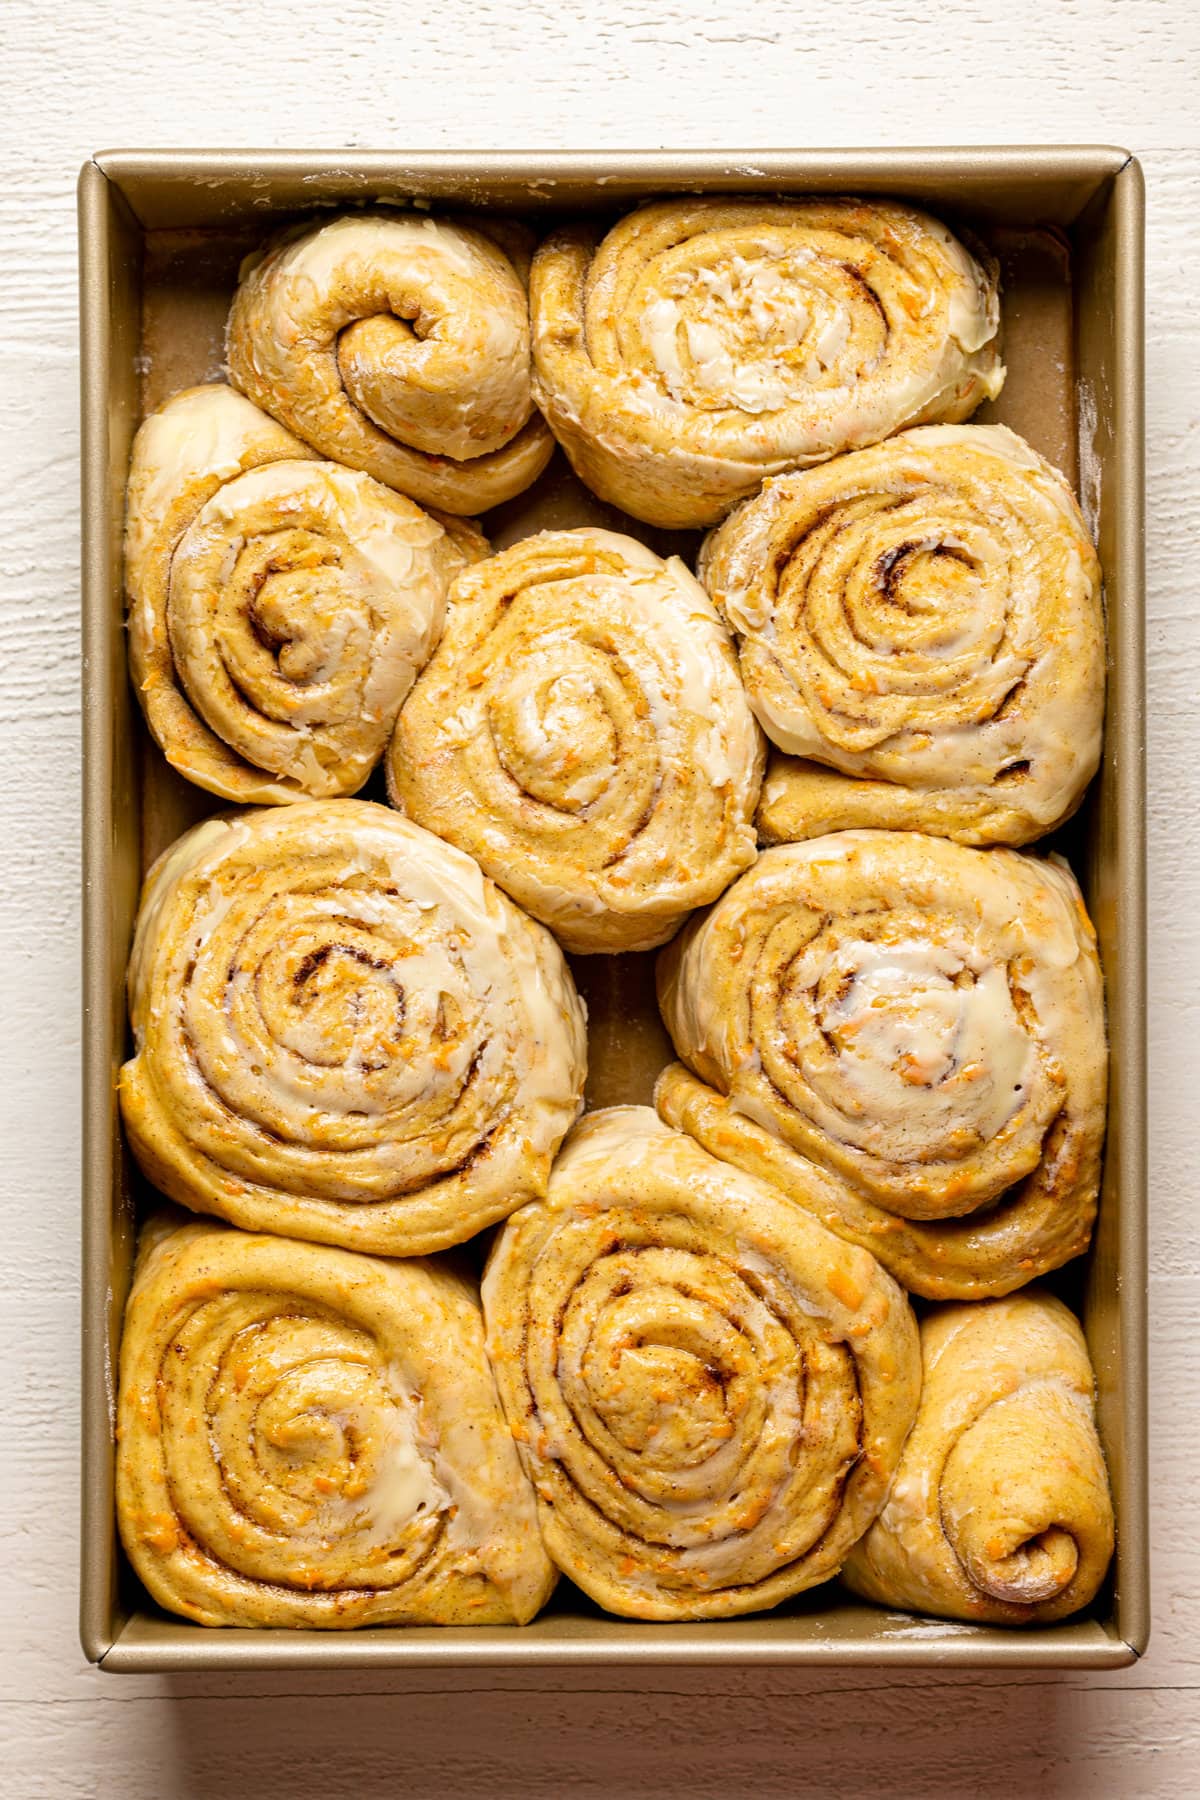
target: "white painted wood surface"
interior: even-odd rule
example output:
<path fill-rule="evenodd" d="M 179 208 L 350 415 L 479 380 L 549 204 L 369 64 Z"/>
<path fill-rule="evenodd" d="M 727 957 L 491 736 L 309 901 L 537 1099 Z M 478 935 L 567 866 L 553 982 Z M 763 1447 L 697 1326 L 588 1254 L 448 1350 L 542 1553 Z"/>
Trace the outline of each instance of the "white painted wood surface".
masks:
<path fill-rule="evenodd" d="M 445 1795 L 859 1796 L 1190 1796 L 1200 1793 L 1200 1416 L 1192 1387 L 1200 1322 L 1200 1256 L 1194 1226 L 1200 987 L 1200 728 L 1193 703 L 1200 676 L 1196 533 L 1200 534 L 1200 330 L 1190 284 L 1200 281 L 1200 12 L 1190 0 L 805 0 L 596 0 L 573 9 L 554 0 L 345 0 L 324 8 L 308 0 L 7 0 L 0 14 L 0 389 L 0 748 L 5 876 L 0 886 L 0 999 L 5 1065 L 0 1091 L 0 1357 L 4 1393 L 0 1467 L 0 1794 L 14 1799 L 239 1795 L 359 1800 L 402 1792 Z M 1155 1629 L 1151 1653 L 1132 1671 L 1094 1678 L 674 1673 L 506 1676 L 113 1678 L 88 1670 L 76 1647 L 78 1062 L 77 375 L 73 188 L 77 166 L 92 149 L 120 146 L 701 146 L 1118 141 L 1142 155 L 1149 180 L 1150 785 Z"/>

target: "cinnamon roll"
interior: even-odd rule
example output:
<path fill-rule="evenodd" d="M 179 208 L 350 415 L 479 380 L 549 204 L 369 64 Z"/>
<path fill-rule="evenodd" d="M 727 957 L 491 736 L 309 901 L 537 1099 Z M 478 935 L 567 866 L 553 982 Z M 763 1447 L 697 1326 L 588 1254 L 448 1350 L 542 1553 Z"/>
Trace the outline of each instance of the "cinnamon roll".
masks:
<path fill-rule="evenodd" d="M 388 1624 L 495 1624 L 527 1622 L 546 1600 L 556 1578 L 538 1537 L 533 1496 L 504 1423 L 486 1356 L 478 1300 L 462 1279 L 432 1262 L 383 1260 L 199 1222 L 173 1229 L 169 1220 L 153 1222 L 143 1234 L 121 1342 L 116 1489 L 120 1534 L 135 1570 L 158 1603 L 203 1625 L 335 1629 Z"/>
<path fill-rule="evenodd" d="M 665 562 L 631 538 L 592 528 L 529 537 L 465 573 L 454 585 L 443 641 L 402 710 L 387 761 L 392 802 L 477 858 L 489 875 L 575 952 L 646 949 L 668 939 L 689 911 L 713 899 L 756 856 L 753 816 L 762 775 L 763 743 L 739 681 L 731 643 L 706 596 L 678 559 Z"/>
<path fill-rule="evenodd" d="M 741 671 L 757 716 L 771 741 L 789 755 L 774 759 L 764 791 L 759 830 L 773 843 L 856 826 L 907 827 L 974 843 L 1024 843 L 1049 831 L 1075 811 L 1100 758 L 1105 668 L 1099 565 L 1078 506 L 1062 475 L 1003 426 L 924 426 L 817 468 L 774 478 L 711 534 L 702 552 L 700 576 L 738 641 Z"/>
<path fill-rule="evenodd" d="M 937 1309 L 920 1326 L 924 1379 L 919 1409 L 883 1511 L 851 1555 L 842 1577 L 855 1592 L 888 1606 L 973 1622 L 1017 1625 L 1053 1622 L 1091 1603 L 1109 1566 L 1114 1542 L 1113 1504 L 1094 1416 L 1094 1379 L 1083 1334 L 1067 1307 L 1047 1293 L 1034 1290 L 1006 1300 Z"/>
<path fill-rule="evenodd" d="M 180 1203 L 244 1227 L 393 1255 L 420 1254 L 460 1242 L 545 1190 L 551 1158 L 580 1107 L 586 1062 L 583 1011 L 558 945 L 491 884 L 469 858 L 384 807 L 345 799 L 207 820 L 180 839 L 152 868 L 143 894 L 128 980 L 135 1050 L 119 1081 L 122 1112 L 134 1154 L 156 1187 Z"/>
<path fill-rule="evenodd" d="M 858 831 L 768 850 L 708 913 L 694 920 L 659 960 L 659 1004 L 677 1052 L 692 1072 L 670 1070 L 660 1083 L 658 1103 L 668 1120 L 694 1133 L 709 1150 L 767 1179 L 839 1233 L 867 1247 L 910 1288 L 923 1295 L 969 1297 L 1007 1292 L 1086 1249 L 1096 1208 L 1105 1117 L 1106 1057 L 1102 985 L 1093 931 L 1067 866 L 1006 850 L 978 851 L 920 834 Z"/>
<path fill-rule="evenodd" d="M 569 1137 L 554 1167 L 547 1198 L 514 1214 L 497 1238 L 482 1285 L 489 1349 L 506 1413 L 537 1495 L 544 1542 L 555 1563 L 605 1609 L 631 1617 L 662 1620 L 728 1617 L 768 1607 L 833 1575 L 881 1505 L 916 1409 L 920 1380 L 917 1329 L 903 1293 L 867 1253 L 845 1244 L 764 1184 L 715 1160 L 644 1107 L 622 1107 L 589 1115 Z"/>
<path fill-rule="evenodd" d="M 828 198 L 774 201 L 711 197 L 656 202 L 634 211 L 606 233 L 591 221 L 556 230 L 535 254 L 531 278 L 535 397 L 578 474 L 595 492 L 640 519 L 663 526 L 711 526 L 769 475 L 817 463 L 916 423 L 962 420 L 1000 388 L 998 281 L 995 263 L 970 252 L 940 222 L 895 201 Z"/>
<path fill-rule="evenodd" d="M 286 231 L 244 265 L 228 321 L 226 346 L 230 378 L 240 390 L 323 455 L 363 471 L 421 503 L 455 513 L 476 513 L 510 499 L 531 484 L 550 458 L 554 440 L 533 405 L 530 371 L 530 327 L 525 282 L 529 246 L 517 227 L 477 227 L 412 211 L 356 213 Z"/>
<path fill-rule="evenodd" d="M 230 800 L 267 803 L 352 793 L 365 782 L 388 741 L 401 702 L 441 633 L 447 587 L 456 570 L 487 551 L 482 537 L 463 521 L 445 526 L 366 475 L 323 461 L 233 389 L 216 383 L 177 394 L 142 424 L 134 444 L 127 499 L 126 563 L 132 679 L 152 734 L 173 766 L 195 783 Z"/>

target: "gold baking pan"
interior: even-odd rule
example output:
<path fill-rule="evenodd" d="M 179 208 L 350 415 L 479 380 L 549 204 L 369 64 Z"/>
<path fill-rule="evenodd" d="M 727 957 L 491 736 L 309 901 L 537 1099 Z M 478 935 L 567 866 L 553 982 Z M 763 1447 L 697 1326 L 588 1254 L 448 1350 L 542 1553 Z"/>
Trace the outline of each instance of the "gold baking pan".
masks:
<path fill-rule="evenodd" d="M 1145 1411 L 1146 1321 L 1143 667 L 1143 184 L 1138 162 L 1119 148 L 1048 148 L 707 153 L 116 152 L 91 159 L 80 173 L 83 518 L 84 1032 L 82 1645 L 107 1670 L 641 1663 L 736 1663 L 1117 1668 L 1142 1654 L 1149 1630 Z M 1105 763 L 1083 811 L 1062 836 L 1099 928 L 1113 1049 L 1108 1140 L 1099 1227 L 1089 1257 L 1063 1271 L 1059 1287 L 1082 1314 L 1099 1384 L 1100 1425 L 1114 1485 L 1119 1534 L 1114 1573 L 1091 1613 L 1046 1629 L 1018 1632 L 916 1619 L 857 1604 L 829 1584 L 774 1612 L 736 1622 L 657 1625 L 607 1618 L 564 1582 L 543 1616 L 526 1628 L 381 1629 L 342 1633 L 204 1629 L 158 1611 L 124 1564 L 114 1530 L 112 1412 L 117 1345 L 143 1188 L 120 1140 L 114 1082 L 125 1048 L 124 970 L 141 875 L 158 850 L 213 802 L 173 774 L 147 739 L 126 677 L 121 570 L 123 486 L 137 420 L 175 388 L 221 375 L 223 321 L 241 255 L 286 215 L 380 198 L 509 210 L 534 221 L 581 208 L 612 213 L 646 196 L 682 192 L 851 192 L 907 196 L 986 237 L 1002 260 L 1008 381 L 1000 400 L 980 414 L 1010 423 L 1077 481 L 1105 568 L 1110 664 Z M 590 1102 L 643 1099 L 668 1050 L 654 1011 L 649 957 L 596 958 L 574 963 L 592 1015 Z M 579 487 L 556 461 L 535 488 L 484 522 L 498 544 L 543 525 L 621 520 Z"/>

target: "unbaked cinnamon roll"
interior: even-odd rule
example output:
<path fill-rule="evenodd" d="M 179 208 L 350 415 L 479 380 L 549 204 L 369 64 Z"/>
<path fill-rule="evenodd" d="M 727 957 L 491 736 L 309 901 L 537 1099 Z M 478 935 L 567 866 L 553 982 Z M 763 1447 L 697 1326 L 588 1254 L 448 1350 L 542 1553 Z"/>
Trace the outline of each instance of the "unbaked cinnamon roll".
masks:
<path fill-rule="evenodd" d="M 1086 1249 L 1096 1208 L 1105 1117 L 1106 1055 L 1102 985 L 1093 931 L 1067 866 L 1005 850 L 978 851 L 915 833 L 858 831 L 768 850 L 710 911 L 694 920 L 659 960 L 660 1007 L 677 1052 L 689 1067 L 663 1076 L 657 1101 L 665 1116 L 719 1155 L 769 1180 L 834 1230 L 871 1250 L 911 1290 L 933 1297 L 970 1297 L 1007 1292 Z"/>
<path fill-rule="evenodd" d="M 995 263 L 971 254 L 940 222 L 895 201 L 850 199 L 756 200 L 709 197 L 656 202 L 631 213 L 606 234 L 590 221 L 557 230 L 535 253 L 530 292 L 534 326 L 535 397 L 577 472 L 602 498 L 657 526 L 711 526 L 771 474 L 816 463 L 918 423 L 961 420 L 1000 389 L 998 281 Z"/>
<path fill-rule="evenodd" d="M 1094 1379 L 1082 1330 L 1065 1305 L 1037 1289 L 1007 1300 L 935 1310 L 920 1326 L 924 1379 L 918 1415 L 894 1478 L 885 1508 L 851 1555 L 842 1575 L 853 1591 L 887 1606 L 979 1623 L 1021 1625 L 1053 1622 L 1091 1603 L 1107 1570 L 1115 1541 L 1112 1500 L 1094 1415 Z"/>
<path fill-rule="evenodd" d="M 323 455 L 365 472 L 422 503 L 454 513 L 477 513 L 517 495 L 538 476 L 551 455 L 553 441 L 532 400 L 526 240 L 516 227 L 483 229 L 417 212 L 362 212 L 286 231 L 244 265 L 227 326 L 229 377 L 245 394 Z"/>
<path fill-rule="evenodd" d="M 580 1107 L 585 1070 L 584 1015 L 562 955 L 550 934 L 525 916 L 461 853 L 384 807 L 350 800 L 313 802 L 206 821 L 179 840 L 152 869 L 143 894 L 128 979 L 135 1052 L 120 1074 L 121 1109 L 134 1154 L 154 1184 L 177 1202 L 242 1226 L 392 1255 L 418 1254 L 456 1244 L 545 1191 L 551 1158 Z"/>
<path fill-rule="evenodd" d="M 768 1607 L 833 1575 L 881 1505 L 916 1409 L 920 1380 L 917 1328 L 902 1292 L 869 1255 L 842 1242 L 764 1184 L 715 1160 L 644 1107 L 622 1107 L 589 1115 L 570 1136 L 554 1167 L 547 1198 L 514 1214 L 496 1240 L 482 1286 L 489 1349 L 509 1423 L 536 1490 L 544 1542 L 556 1564 L 605 1609 L 630 1617 L 662 1620 L 728 1617 Z"/>
<path fill-rule="evenodd" d="M 430 1261 L 391 1261 L 200 1223 L 173 1228 L 169 1220 L 151 1223 L 143 1235 L 125 1319 L 118 1400 L 116 1491 L 120 1532 L 131 1562 L 155 1601 L 203 1625 L 342 1629 L 373 1624 L 524 1624 L 541 1608 L 556 1578 L 538 1537 L 534 1499 L 503 1420 L 487 1359 L 477 1298 L 462 1279 Z"/>
<path fill-rule="evenodd" d="M 762 773 L 763 743 L 738 678 L 731 642 L 702 589 L 677 558 L 664 562 L 632 538 L 596 529 L 548 532 L 525 539 L 465 573 L 455 584 L 442 642 L 402 711 L 387 759 L 393 804 L 473 855 L 493 878 L 574 952 L 646 949 L 667 939 L 690 910 L 713 899 L 756 855 L 753 817 Z"/>
<path fill-rule="evenodd" d="M 768 842 L 790 841 L 854 826 L 907 827 L 974 843 L 1024 843 L 1048 832 L 1075 810 L 1099 761 L 1106 671 L 1099 565 L 1078 506 L 1062 475 L 1005 427 L 962 426 L 921 427 L 817 468 L 774 478 L 711 534 L 701 556 L 700 577 L 738 640 L 741 669 L 755 711 L 770 740 L 789 755 L 772 760 L 759 825 Z"/>
<path fill-rule="evenodd" d="M 233 389 L 216 383 L 180 392 L 144 422 L 135 439 L 127 496 L 126 558 L 131 676 L 152 733 L 172 765 L 197 784 L 232 801 L 267 803 L 351 793 L 361 787 L 384 751 L 401 702 L 441 634 L 447 585 L 464 563 L 486 553 L 486 543 L 465 521 L 444 525 L 366 475 L 323 461 Z"/>

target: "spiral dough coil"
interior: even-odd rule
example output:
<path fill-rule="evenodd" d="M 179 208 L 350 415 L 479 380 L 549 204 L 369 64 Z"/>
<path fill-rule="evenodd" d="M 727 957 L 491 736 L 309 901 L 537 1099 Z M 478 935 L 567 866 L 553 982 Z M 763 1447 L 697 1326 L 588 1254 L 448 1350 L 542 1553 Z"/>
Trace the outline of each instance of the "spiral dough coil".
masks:
<path fill-rule="evenodd" d="M 997 270 L 991 260 L 977 260 L 943 225 L 916 210 L 884 200 L 748 201 L 710 198 L 656 202 L 626 216 L 606 234 L 590 222 L 559 229 L 537 249 L 531 274 L 535 397 L 578 474 L 595 492 L 641 520 L 669 527 L 712 526 L 770 475 L 820 462 L 915 424 L 961 421 L 1002 387 Z"/>
<path fill-rule="evenodd" d="M 881 1504 L 916 1409 L 920 1378 L 916 1325 L 902 1291 L 867 1253 L 843 1243 L 762 1183 L 716 1161 L 645 1108 L 622 1107 L 589 1115 L 570 1137 L 555 1165 L 547 1198 L 516 1213 L 498 1237 L 482 1285 L 489 1349 L 507 1416 L 537 1493 L 544 1542 L 555 1563 L 607 1611 L 656 1620 L 721 1618 L 766 1608 L 834 1574 Z"/>
<path fill-rule="evenodd" d="M 487 881 L 473 861 L 382 806 L 348 800 L 313 802 L 205 822 L 181 839 L 150 871 L 139 914 L 128 985 L 136 1052 L 120 1074 L 121 1109 L 133 1150 L 153 1182 L 173 1199 L 241 1226 L 392 1255 L 420 1254 L 463 1241 L 545 1189 L 551 1157 L 579 1109 L 585 1070 L 584 1012 L 556 942 Z"/>
<path fill-rule="evenodd" d="M 533 1496 L 506 1430 L 486 1358 L 478 1302 L 463 1280 L 430 1262 L 393 1262 L 203 1223 L 174 1227 L 164 1218 L 145 1229 L 125 1318 L 118 1402 L 116 1489 L 120 1533 L 135 1569 L 158 1603 L 203 1625 L 342 1629 L 369 1625 L 524 1623 L 545 1603 L 555 1577 L 538 1538 Z"/>
<path fill-rule="evenodd" d="M 694 920 L 659 959 L 659 1002 L 676 1050 L 691 1072 L 669 1070 L 660 1083 L 659 1106 L 715 1153 L 768 1178 L 836 1230 L 863 1244 L 919 1294 L 972 1297 L 1006 1292 L 1086 1249 L 1096 1206 L 1105 1115 L 1106 1059 L 1102 985 L 1093 931 L 1066 865 L 1005 850 L 976 851 L 917 833 L 856 831 L 769 849 L 708 913 Z"/>
<path fill-rule="evenodd" d="M 244 266 L 227 325 L 226 347 L 230 379 L 242 392 L 323 455 L 360 470 L 423 504 L 457 514 L 481 512 L 521 493 L 545 467 L 554 443 L 531 398 L 529 306 L 522 276 L 528 253 L 517 230 L 481 229 L 426 215 L 369 211 L 287 231 Z"/>
<path fill-rule="evenodd" d="M 403 709 L 387 761 L 392 802 L 477 858 L 491 876 L 575 952 L 644 949 L 665 941 L 691 909 L 714 898 L 757 854 L 752 821 L 762 774 L 763 744 L 738 679 L 731 643 L 701 588 L 677 559 L 665 563 L 630 537 L 589 529 L 538 534 L 487 560 L 455 582 L 443 642 Z"/>
<path fill-rule="evenodd" d="M 1049 1294 L 1034 1289 L 1008 1300 L 936 1309 L 920 1327 L 925 1380 L 918 1414 L 882 1513 L 852 1554 L 843 1577 L 855 1592 L 888 1606 L 973 1622 L 1015 1625 L 1048 1623 L 1080 1610 L 1093 1599 L 1107 1570 L 1115 1541 L 1112 1500 L 1094 1415 L 1094 1379 L 1083 1334 L 1067 1307 Z"/>

